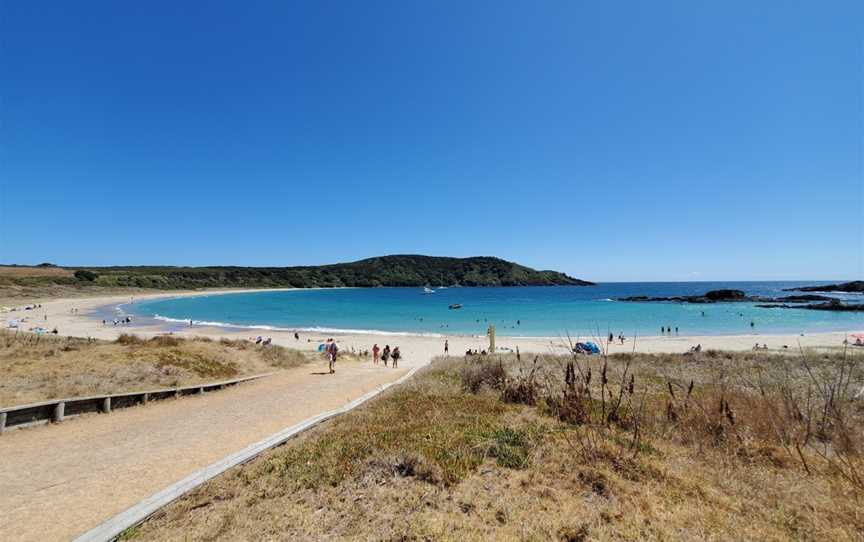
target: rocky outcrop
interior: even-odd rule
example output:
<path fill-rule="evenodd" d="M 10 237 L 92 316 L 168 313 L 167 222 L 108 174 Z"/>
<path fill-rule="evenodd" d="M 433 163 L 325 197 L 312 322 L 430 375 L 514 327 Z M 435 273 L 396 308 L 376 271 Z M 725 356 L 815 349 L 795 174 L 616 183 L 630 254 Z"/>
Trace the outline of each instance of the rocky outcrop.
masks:
<path fill-rule="evenodd" d="M 722 289 L 720 290 L 715 290 L 707 292 L 704 296 L 706 298 L 713 301 L 739 301 L 747 298 L 746 293 L 740 290 L 728 289 Z"/>
<path fill-rule="evenodd" d="M 859 311 L 864 310 L 864 305 L 847 305 L 836 299 L 826 296 L 810 294 L 784 296 L 776 298 L 761 296 L 749 296 L 741 290 L 727 289 L 710 291 L 698 296 L 682 296 L 660 297 L 634 296 L 619 298 L 620 301 L 639 302 L 665 302 L 701 304 L 742 302 L 761 303 L 756 307 L 767 308 L 796 308 L 812 310 L 843 311 Z M 814 303 L 820 301 L 825 303 Z"/>
<path fill-rule="evenodd" d="M 864 312 L 864 304 L 848 304 L 836 299 L 832 299 L 824 303 L 813 303 L 801 305 L 801 304 L 794 305 L 773 303 L 756 305 L 757 307 L 766 308 L 798 309 L 843 312 Z"/>
<path fill-rule="evenodd" d="M 785 291 L 827 292 L 864 293 L 864 281 L 858 280 L 845 283 L 833 284 L 828 285 L 791 288 L 785 289 Z"/>
<path fill-rule="evenodd" d="M 803 302 L 826 301 L 831 301 L 833 298 L 826 296 L 810 294 L 803 295 L 797 295 L 787 296 L 776 298 L 776 301 L 785 302 L 796 302 L 800 303 Z"/>
<path fill-rule="evenodd" d="M 695 303 L 699 304 L 723 302 L 772 302 L 776 299 L 756 296 L 747 296 L 742 290 L 725 289 L 710 291 L 698 296 L 682 296 L 660 297 L 635 296 L 619 298 L 620 301 L 643 302 L 664 302 Z"/>

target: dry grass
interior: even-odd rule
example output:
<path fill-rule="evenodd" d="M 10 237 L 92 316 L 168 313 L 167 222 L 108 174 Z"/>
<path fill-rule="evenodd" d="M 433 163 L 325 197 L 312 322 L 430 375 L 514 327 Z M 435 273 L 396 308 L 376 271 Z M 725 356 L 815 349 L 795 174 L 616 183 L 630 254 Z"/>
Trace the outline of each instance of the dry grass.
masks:
<path fill-rule="evenodd" d="M 26 277 L 73 277 L 73 272 L 69 270 L 57 267 L 38 267 L 16 266 L 0 266 L 0 277 L 11 277 L 15 278 Z"/>
<path fill-rule="evenodd" d="M 647 355 L 582 358 L 544 357 L 522 363 L 510 357 L 483 360 L 438 360 L 411 382 L 205 485 L 124 535 L 133 540 L 292 539 L 454 540 L 524 539 L 533 540 L 732 539 L 741 540 L 861 540 L 864 529 L 864 491 L 852 473 L 861 468 L 863 404 L 847 392 L 864 384 L 864 374 L 858 361 L 838 354 L 805 358 L 747 354 L 707 353 L 699 356 Z"/>
<path fill-rule="evenodd" d="M 124 335 L 114 342 L 107 342 L 19 333 L 2 330 L 0 334 L 0 407 L 60 398 L 188 385 L 268 372 L 300 365 L 308 360 L 306 354 L 274 345 L 257 346 L 247 341 L 215 341 L 205 338 L 186 340 L 170 336 L 162 336 L 147 340 L 133 335 Z"/>

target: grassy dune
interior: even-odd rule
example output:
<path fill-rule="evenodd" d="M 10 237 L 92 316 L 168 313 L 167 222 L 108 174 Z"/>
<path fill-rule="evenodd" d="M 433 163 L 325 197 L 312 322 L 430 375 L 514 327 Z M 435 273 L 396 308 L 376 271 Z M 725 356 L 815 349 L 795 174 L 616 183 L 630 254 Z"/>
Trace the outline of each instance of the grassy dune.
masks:
<path fill-rule="evenodd" d="M 9 332 L 4 330 L 0 332 L 0 406 L 9 406 L 59 398 L 189 385 L 269 372 L 302 364 L 308 361 L 308 354 L 274 345 L 257 346 L 247 341 L 212 340 L 204 338 L 186 340 L 166 335 L 145 340 L 133 335 L 124 335 L 114 342 L 109 342 Z"/>
<path fill-rule="evenodd" d="M 802 540 L 860 540 L 864 527 L 864 401 L 853 398 L 864 382 L 864 364 L 842 353 L 801 357 L 708 352 L 696 355 L 629 355 L 606 358 L 439 359 L 413 381 L 209 483 L 124 535 L 131 540 L 292 539 L 454 540 L 520 539 L 540 540 L 701 539 Z"/>

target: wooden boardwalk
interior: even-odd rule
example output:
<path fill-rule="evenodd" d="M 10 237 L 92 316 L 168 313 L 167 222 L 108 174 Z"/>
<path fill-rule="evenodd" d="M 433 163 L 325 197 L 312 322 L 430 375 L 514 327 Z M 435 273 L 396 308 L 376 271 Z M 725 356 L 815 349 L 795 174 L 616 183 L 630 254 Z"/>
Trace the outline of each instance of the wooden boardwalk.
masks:
<path fill-rule="evenodd" d="M 74 537 L 199 469 L 289 426 L 328 410 L 336 408 L 406 373 L 412 366 L 391 370 L 365 363 L 342 363 L 334 375 L 326 375 L 324 366 L 311 365 L 279 373 L 271 377 L 208 394 L 158 402 L 110 413 L 87 415 L 58 424 L 8 432 L 0 437 L 0 522 L 0 541 L 66 540 Z"/>

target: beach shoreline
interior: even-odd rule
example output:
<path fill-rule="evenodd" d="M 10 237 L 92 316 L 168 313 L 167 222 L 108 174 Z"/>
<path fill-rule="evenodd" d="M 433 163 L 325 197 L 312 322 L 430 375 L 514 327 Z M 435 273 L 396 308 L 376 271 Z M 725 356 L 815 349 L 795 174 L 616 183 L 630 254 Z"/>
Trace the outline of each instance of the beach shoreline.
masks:
<path fill-rule="evenodd" d="M 29 311 L 6 313 L 4 318 L 29 317 L 20 327 L 24 330 L 37 326 L 51 330 L 57 327 L 58 335 L 111 340 L 126 332 L 148 337 L 170 333 L 182 337 L 202 336 L 212 338 L 244 339 L 263 334 L 272 338 L 274 343 L 303 350 L 316 350 L 319 343 L 330 337 L 336 338 L 345 350 L 359 352 L 371 349 L 373 344 L 399 345 L 404 355 L 414 358 L 413 362 L 428 363 L 433 357 L 443 354 L 444 340 L 448 341 L 450 355 L 460 355 L 469 350 L 488 350 L 488 339 L 484 336 L 449 334 L 425 334 L 406 332 L 354 332 L 340 333 L 323 330 L 300 330 L 300 340 L 294 338 L 294 329 L 238 328 L 207 325 L 186 325 L 180 322 L 162 322 L 149 318 L 142 322 L 135 316 L 131 325 L 113 326 L 109 319 L 108 325 L 101 324 L 106 310 L 143 300 L 248 293 L 299 290 L 294 288 L 274 288 L 270 289 L 225 289 L 182 291 L 162 291 L 145 294 L 46 299 L 30 302 L 41 307 Z M 777 334 L 763 333 L 724 335 L 647 336 L 627 339 L 623 345 L 617 343 L 602 346 L 612 354 L 626 352 L 661 353 L 682 353 L 697 345 L 704 349 L 739 351 L 751 350 L 755 344 L 767 344 L 769 351 L 796 351 L 802 348 L 841 348 L 848 333 L 860 330 L 849 330 L 800 334 Z M 526 353 L 545 353 L 566 351 L 568 342 L 580 340 L 601 341 L 599 337 L 512 337 L 498 334 L 497 345 L 502 351 L 515 350 Z"/>

